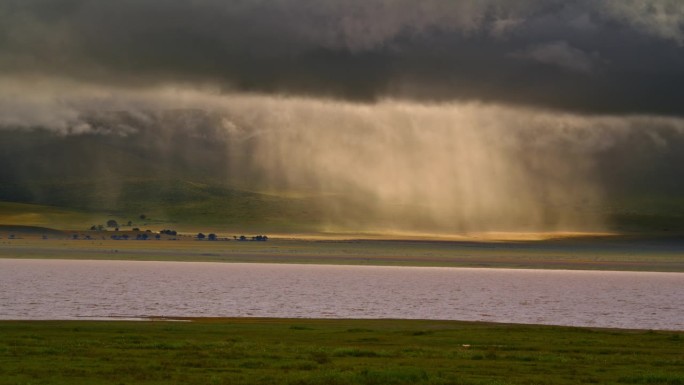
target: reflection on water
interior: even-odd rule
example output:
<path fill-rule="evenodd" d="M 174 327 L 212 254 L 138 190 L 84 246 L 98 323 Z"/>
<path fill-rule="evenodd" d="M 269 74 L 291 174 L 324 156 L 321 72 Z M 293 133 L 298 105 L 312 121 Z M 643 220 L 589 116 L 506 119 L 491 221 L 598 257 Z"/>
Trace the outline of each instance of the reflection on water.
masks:
<path fill-rule="evenodd" d="M 171 317 L 300 317 L 323 318 L 387 318 L 464 320 L 581 326 L 684 330 L 684 273 L 622 272 L 403 267 L 252 264 L 109 261 L 27 260 L 0 259 L 0 319 L 45 319 Z"/>

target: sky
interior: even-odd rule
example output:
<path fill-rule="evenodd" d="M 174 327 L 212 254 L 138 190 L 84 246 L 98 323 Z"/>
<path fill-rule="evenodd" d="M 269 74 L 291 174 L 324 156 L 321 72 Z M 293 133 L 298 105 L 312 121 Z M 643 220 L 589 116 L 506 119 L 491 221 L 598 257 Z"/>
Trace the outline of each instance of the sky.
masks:
<path fill-rule="evenodd" d="M 250 148 L 253 167 L 276 188 L 303 188 L 357 196 L 356 203 L 366 208 L 370 199 L 404 205 L 420 203 L 442 228 L 488 228 L 495 222 L 513 228 L 532 217 L 538 226 L 583 227 L 571 212 L 581 205 L 607 204 L 616 191 L 646 189 L 646 193 L 683 196 L 684 110 L 684 2 L 677 0 L 453 0 L 119 0 L 0 0 L 0 128 L 19 130 L 43 129 L 64 135 L 134 135 L 143 125 L 111 124 L 106 127 L 87 118 L 97 111 L 128 111 L 144 121 L 156 120 L 153 110 L 194 109 L 218 112 L 219 137 L 234 147 L 236 142 L 262 138 Z M 590 219 L 587 227 L 599 227 L 601 219 Z M 187 125 L 172 125 L 174 130 L 193 129 Z"/>
<path fill-rule="evenodd" d="M 243 91 L 336 98 L 357 101 L 371 101 L 389 97 L 421 101 L 471 100 L 577 111 L 585 113 L 628 113 L 682 115 L 680 100 L 684 99 L 684 53 L 684 3 L 677 0 L 526 0 L 513 2 L 502 0 L 425 1 L 395 0 L 126 0 L 114 2 L 98 0 L 3 0 L 0 4 L 0 67 L 4 77 L 41 76 L 116 87 L 147 87 L 171 84 L 213 87 L 223 92 Z"/>

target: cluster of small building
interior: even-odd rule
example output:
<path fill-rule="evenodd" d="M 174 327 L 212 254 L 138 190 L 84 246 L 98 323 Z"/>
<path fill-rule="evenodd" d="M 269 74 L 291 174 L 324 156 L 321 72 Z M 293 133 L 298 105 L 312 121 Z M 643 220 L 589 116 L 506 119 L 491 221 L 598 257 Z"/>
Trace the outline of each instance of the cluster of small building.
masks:
<path fill-rule="evenodd" d="M 126 240 L 133 239 L 133 235 L 135 235 L 135 240 L 162 239 L 162 235 L 167 236 L 163 239 L 172 240 L 176 240 L 178 235 L 177 230 L 164 229 L 153 235 L 151 230 L 146 230 L 142 233 L 140 229 L 136 227 L 127 232 L 111 235 L 110 238 L 114 240 Z M 106 221 L 106 225 L 94 225 L 90 227 L 90 231 L 105 231 L 108 227 L 119 233 L 120 228 L 119 223 L 113 219 Z M 230 238 L 219 238 L 215 233 L 205 234 L 201 232 L 194 236 L 194 239 L 200 240 L 217 241 L 228 241 Z M 231 237 L 237 241 L 257 241 L 261 242 L 268 241 L 267 235 L 259 235 L 248 237 L 244 235 Z M 133 225 L 133 221 L 129 221 L 122 226 L 130 227 Z M 140 219 L 144 220 L 148 219 L 145 214 L 141 214 Z M 75 234 L 72 239 L 81 239 Z M 89 235 L 85 239 L 91 239 Z M 132 232 L 136 234 L 129 234 Z"/>
<path fill-rule="evenodd" d="M 150 230 L 141 231 L 137 228 L 133 228 L 131 231 L 125 232 L 119 232 L 117 228 L 115 235 L 114 233 L 108 237 L 113 240 L 162 240 L 177 240 L 179 236 L 177 230 L 164 229 L 155 234 Z M 201 232 L 192 237 L 197 240 L 218 241 L 227 241 L 231 239 L 227 237 L 220 238 L 214 233 L 205 234 Z M 258 235 L 249 237 L 244 235 L 232 236 L 233 240 L 245 242 L 248 241 L 254 241 L 263 242 L 268 241 L 268 236 L 264 235 Z M 88 240 L 95 239 L 89 235 L 84 235 L 74 234 L 70 237 L 75 240 L 83 239 Z M 94 226 L 90 230 L 97 231 L 104 231 Z M 103 235 L 102 239 L 106 239 Z"/>

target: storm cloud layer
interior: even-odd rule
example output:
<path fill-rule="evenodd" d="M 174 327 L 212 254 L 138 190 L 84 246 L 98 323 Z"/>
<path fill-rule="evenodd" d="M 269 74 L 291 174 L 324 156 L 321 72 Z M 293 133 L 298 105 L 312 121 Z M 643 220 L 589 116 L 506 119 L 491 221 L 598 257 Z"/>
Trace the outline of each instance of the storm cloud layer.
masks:
<path fill-rule="evenodd" d="M 39 74 L 93 83 L 137 87 L 173 83 L 209 84 L 225 91 L 247 91 L 330 97 L 366 101 L 387 97 L 421 100 L 475 100 L 514 104 L 524 104 L 589 112 L 682 114 L 681 102 L 684 98 L 684 3 L 677 0 L 575 0 L 477 1 L 339 0 L 164 0 L 3 0 L 0 4 L 0 69 L 3 74 Z"/>
<path fill-rule="evenodd" d="M 339 230 L 349 227 L 373 230 L 445 232 L 533 230 L 596 230 L 604 228 L 607 210 L 619 199 L 632 202 L 638 197 L 681 199 L 684 189 L 684 2 L 677 0 L 459 0 L 120 0 L 0 0 L 0 128 L 4 137 L 17 141 L 0 147 L 0 157 L 12 165 L 0 171 L 0 180 L 18 185 L 33 177 L 62 180 L 80 166 L 85 176 L 93 171 L 70 157 L 69 153 L 86 154 L 106 171 L 107 188 L 112 190 L 124 162 L 112 170 L 111 154 L 77 150 L 79 145 L 109 143 L 116 154 L 134 154 L 154 165 L 154 171 L 135 175 L 173 175 L 178 164 L 246 190 L 311 195 L 329 202 L 322 221 Z M 64 165 L 54 165 L 42 155 L 57 147 Z M 30 161 L 38 153 L 42 162 Z"/>

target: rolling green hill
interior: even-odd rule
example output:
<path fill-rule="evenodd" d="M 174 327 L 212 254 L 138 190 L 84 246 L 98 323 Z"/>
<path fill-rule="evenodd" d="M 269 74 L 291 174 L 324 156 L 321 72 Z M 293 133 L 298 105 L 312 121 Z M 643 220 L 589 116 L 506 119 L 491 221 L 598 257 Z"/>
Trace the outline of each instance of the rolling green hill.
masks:
<path fill-rule="evenodd" d="M 35 195 L 12 195 L 9 188 L 0 188 L 4 201 L 0 201 L 0 224 L 36 225 L 62 229 L 77 229 L 105 223 L 111 217 L 122 223 L 131 220 L 136 227 L 145 226 L 155 228 L 195 228 L 228 229 L 237 231 L 298 233 L 297 232 L 317 232 L 335 216 L 330 207 L 338 207 L 344 204 L 342 197 L 294 195 L 273 193 L 267 194 L 232 188 L 228 185 L 208 182 L 176 179 L 133 178 L 129 179 L 68 181 L 62 182 L 28 182 L 21 186 L 30 191 L 40 191 Z M 676 198 L 627 197 L 611 201 L 604 209 L 610 230 L 621 232 L 680 232 L 684 230 L 684 200 Z M 145 215 L 145 220 L 140 220 L 140 215 Z"/>
<path fill-rule="evenodd" d="M 211 228 L 225 228 L 239 230 L 296 232 L 301 231 L 314 231 L 321 215 L 318 200 L 311 198 L 290 198 L 244 191 L 221 186 L 181 180 L 118 180 L 116 189 L 104 189 L 95 181 L 27 184 L 28 188 L 40 189 L 40 199 L 27 199 L 23 202 L 0 202 L 0 224 L 43 225 L 56 228 L 78 228 L 105 223 L 108 218 L 115 218 L 120 224 L 131 220 L 138 226 L 193 228 L 200 226 Z M 141 214 L 145 216 L 144 220 L 140 219 Z"/>

